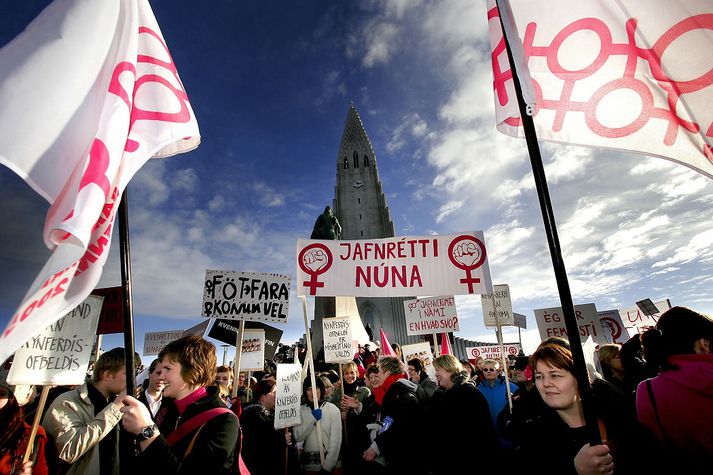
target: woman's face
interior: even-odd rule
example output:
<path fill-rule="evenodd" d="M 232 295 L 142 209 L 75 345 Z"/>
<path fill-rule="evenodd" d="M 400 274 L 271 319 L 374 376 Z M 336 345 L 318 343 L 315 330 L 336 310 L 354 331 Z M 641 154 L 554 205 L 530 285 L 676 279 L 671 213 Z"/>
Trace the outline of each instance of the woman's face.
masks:
<path fill-rule="evenodd" d="M 476 361 L 476 365 L 477 369 L 482 370 L 484 366 L 484 360 L 482 357 L 478 357 Z"/>
<path fill-rule="evenodd" d="M 347 384 L 353 384 L 357 379 L 357 371 L 351 367 L 349 367 L 351 368 L 344 372 L 344 380 L 345 380 Z"/>
<path fill-rule="evenodd" d="M 160 379 L 164 380 L 164 385 L 163 396 L 170 397 L 176 399 L 181 399 L 191 393 L 194 388 L 190 387 L 187 382 L 183 380 L 181 374 L 182 364 L 173 361 L 166 356 L 162 361 Z"/>
<path fill-rule="evenodd" d="M 306 395 L 309 402 L 312 403 L 313 401 L 314 396 L 313 395 L 313 391 L 311 387 L 309 387 L 306 392 Z M 317 395 L 319 401 L 321 393 L 321 392 L 319 388 L 317 388 Z"/>
<path fill-rule="evenodd" d="M 619 371 L 623 371 L 623 367 L 620 356 L 620 353 L 617 353 L 609 362 L 609 366 L 610 366 L 614 369 Z"/>
<path fill-rule="evenodd" d="M 408 375 L 410 380 L 414 382 L 419 382 L 419 374 L 414 367 L 415 366 L 409 365 L 407 369 Z"/>
<path fill-rule="evenodd" d="M 440 367 L 436 366 L 435 369 L 435 375 L 439 386 L 449 390 L 453 385 L 452 379 L 451 378 L 451 374 L 444 369 Z"/>
<path fill-rule="evenodd" d="M 578 389 L 577 382 L 573 374 L 566 370 L 551 366 L 544 361 L 539 360 L 535 369 L 535 384 L 544 402 L 550 407 L 556 410 L 567 410 L 577 403 L 578 397 Z"/>
<path fill-rule="evenodd" d="M 260 398 L 260 404 L 267 409 L 272 411 L 275 407 L 276 386 L 274 386 L 270 393 L 262 395 Z"/>

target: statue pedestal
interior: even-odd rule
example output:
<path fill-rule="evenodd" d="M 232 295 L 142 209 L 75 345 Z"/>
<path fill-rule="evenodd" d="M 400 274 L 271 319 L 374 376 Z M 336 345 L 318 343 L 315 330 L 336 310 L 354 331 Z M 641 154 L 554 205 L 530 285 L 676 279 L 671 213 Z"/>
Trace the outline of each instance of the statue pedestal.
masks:
<path fill-rule="evenodd" d="M 312 349 L 314 353 L 313 357 L 316 361 L 323 358 L 323 326 L 322 322 L 323 318 L 330 318 L 336 316 L 336 297 L 315 297 L 314 302 L 314 319 L 312 322 L 312 337 Z"/>

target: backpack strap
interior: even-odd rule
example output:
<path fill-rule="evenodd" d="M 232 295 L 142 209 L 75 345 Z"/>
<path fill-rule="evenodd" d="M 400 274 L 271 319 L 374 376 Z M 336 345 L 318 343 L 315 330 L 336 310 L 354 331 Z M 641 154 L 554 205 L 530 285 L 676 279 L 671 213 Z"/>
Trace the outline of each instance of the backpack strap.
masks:
<path fill-rule="evenodd" d="M 216 417 L 222 414 L 230 414 L 236 416 L 230 409 L 223 407 L 218 407 L 199 413 L 178 427 L 165 439 L 169 446 L 173 446 L 180 440 L 197 428 L 201 427 L 204 424 Z"/>
<path fill-rule="evenodd" d="M 662 434 L 664 441 L 667 442 L 670 440 L 665 430 L 660 418 L 658 410 L 651 383 L 651 379 L 647 379 L 646 382 L 647 388 L 652 406 L 656 419 L 659 428 Z"/>

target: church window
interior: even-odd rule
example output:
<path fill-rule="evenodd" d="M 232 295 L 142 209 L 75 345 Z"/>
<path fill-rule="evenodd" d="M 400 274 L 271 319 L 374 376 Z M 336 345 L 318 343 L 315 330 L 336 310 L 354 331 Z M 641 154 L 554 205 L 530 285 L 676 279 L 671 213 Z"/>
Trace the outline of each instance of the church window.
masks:
<path fill-rule="evenodd" d="M 343 163 L 343 168 L 345 169 L 349 169 L 349 163 L 347 158 L 345 155 Z"/>
<path fill-rule="evenodd" d="M 359 217 L 360 221 L 362 219 L 362 215 L 360 212 Z"/>
<path fill-rule="evenodd" d="M 356 152 L 354 152 L 353 157 L 353 162 L 354 168 L 358 168 L 359 166 L 359 160 L 358 153 Z"/>
<path fill-rule="evenodd" d="M 360 203 L 360 198 L 358 198 L 358 203 Z"/>
<path fill-rule="evenodd" d="M 363 237 L 363 230 L 360 230 L 360 236 Z"/>
<path fill-rule="evenodd" d="M 369 159 L 367 155 L 365 155 L 364 158 L 364 167 L 368 167 L 369 165 Z"/>

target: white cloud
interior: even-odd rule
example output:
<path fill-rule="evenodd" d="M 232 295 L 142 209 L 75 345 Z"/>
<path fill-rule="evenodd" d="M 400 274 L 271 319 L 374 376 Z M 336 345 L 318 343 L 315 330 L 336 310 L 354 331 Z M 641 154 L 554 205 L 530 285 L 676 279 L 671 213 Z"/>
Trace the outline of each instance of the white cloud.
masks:
<path fill-rule="evenodd" d="M 276 191 L 275 189 L 264 182 L 258 181 L 253 184 L 253 190 L 257 193 L 259 202 L 263 205 L 269 207 L 274 207 L 283 206 L 285 202 L 284 196 Z"/>
<path fill-rule="evenodd" d="M 375 22 L 375 23 L 367 25 L 362 33 L 362 38 L 365 42 L 364 46 L 366 50 L 362 61 L 362 65 L 367 68 L 371 68 L 381 64 L 386 64 L 392 55 L 398 47 L 398 43 L 397 39 L 399 30 L 395 24 L 386 22 Z"/>

